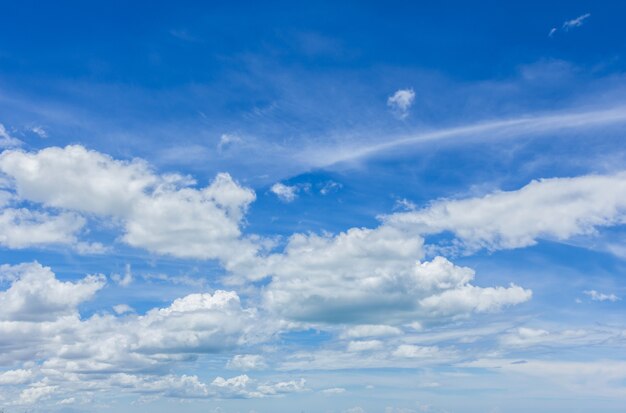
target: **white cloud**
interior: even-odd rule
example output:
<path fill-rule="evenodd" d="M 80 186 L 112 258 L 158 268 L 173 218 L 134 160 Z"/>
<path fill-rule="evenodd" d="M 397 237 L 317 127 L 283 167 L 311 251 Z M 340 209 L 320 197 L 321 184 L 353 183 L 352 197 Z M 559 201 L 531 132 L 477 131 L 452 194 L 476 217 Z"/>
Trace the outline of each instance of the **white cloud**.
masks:
<path fill-rule="evenodd" d="M 408 116 L 408 112 L 413 103 L 415 99 L 415 92 L 411 89 L 401 89 L 396 91 L 393 95 L 388 98 L 387 104 L 394 112 L 399 118 L 403 119 Z"/>
<path fill-rule="evenodd" d="M 119 285 L 124 287 L 129 285 L 133 281 L 133 277 L 130 264 L 126 263 L 125 268 L 124 274 L 123 276 L 119 274 L 112 274 L 111 278 Z"/>
<path fill-rule="evenodd" d="M 218 143 L 217 148 L 219 152 L 221 152 L 230 147 L 234 144 L 236 143 L 240 143 L 243 141 L 239 136 L 232 134 L 222 134 Z"/>
<path fill-rule="evenodd" d="M 396 327 L 385 325 L 358 325 L 353 327 L 348 328 L 342 335 L 342 337 L 353 338 L 378 337 L 402 335 L 402 330 Z"/>
<path fill-rule="evenodd" d="M 120 315 L 134 312 L 134 309 L 130 306 L 126 304 L 119 304 L 112 307 L 116 314 Z"/>
<path fill-rule="evenodd" d="M 619 360 L 564 361 L 560 360 L 537 360 L 527 359 L 522 362 L 509 359 L 491 359 L 485 358 L 459 364 L 463 367 L 482 368 L 498 371 L 502 381 L 506 374 L 510 374 L 527 376 L 533 379 L 535 386 L 548 386 L 559 390 L 598 397 L 602 395 L 624 396 L 623 382 L 626 378 L 626 362 Z"/>
<path fill-rule="evenodd" d="M 334 395 L 341 394 L 346 392 L 346 389 L 344 388 L 339 387 L 335 387 L 333 388 L 329 388 L 321 390 L 321 393 L 328 395 Z"/>
<path fill-rule="evenodd" d="M 44 267 L 37 263 L 8 266 L 4 265 L 0 267 L 0 273 L 6 273 L 15 278 L 10 287 L 4 291 L 0 291 L 0 307 L 2 311 L 0 315 L 0 320 L 15 321 L 50 321 L 62 316 L 75 314 L 77 305 L 93 297 L 95 293 L 103 287 L 105 283 L 103 276 L 90 275 L 76 282 L 62 282 L 57 280 L 50 268 Z"/>
<path fill-rule="evenodd" d="M 401 358 L 430 358 L 438 355 L 440 352 L 439 348 L 435 346 L 420 346 L 405 344 L 398 347 L 393 353 L 394 356 Z"/>
<path fill-rule="evenodd" d="M 76 308 L 104 285 L 102 276 L 90 276 L 75 282 L 60 282 L 49 269 L 36 263 L 1 267 L 0 280 L 9 280 L 12 284 L 4 291 L 0 291 L 0 305 L 3 310 L 0 315 L 0 362 L 37 359 L 42 360 L 42 368 L 67 374 L 82 374 L 104 372 L 130 372 L 151 370 L 180 360 L 183 355 L 217 352 L 263 341 L 272 335 L 275 328 L 270 320 L 260 319 L 255 309 L 243 308 L 236 293 L 218 290 L 212 294 L 192 294 L 175 300 L 167 307 L 152 309 L 144 315 L 128 314 L 126 306 L 116 307 L 117 313 L 127 314 L 121 318 L 108 314 L 97 314 L 83 321 Z"/>
<path fill-rule="evenodd" d="M 18 139 L 11 136 L 3 124 L 0 123 L 0 148 L 7 148 L 19 146 L 22 144 L 22 143 L 23 142 Z"/>
<path fill-rule="evenodd" d="M 340 183 L 332 181 L 327 181 L 329 182 L 324 183 L 321 189 L 320 190 L 320 194 L 325 195 L 338 191 L 344 186 Z"/>
<path fill-rule="evenodd" d="M 565 21 L 562 26 L 562 28 L 566 31 L 570 30 L 570 29 L 579 27 L 583 25 L 586 19 L 588 19 L 591 15 L 590 13 L 586 13 L 584 14 L 579 16 L 571 20 Z"/>
<path fill-rule="evenodd" d="M 370 351 L 374 350 L 378 350 L 383 348 L 383 342 L 378 340 L 364 340 L 362 341 L 350 341 L 347 347 L 347 351 L 352 352 Z"/>
<path fill-rule="evenodd" d="M 55 244 L 78 245 L 76 235 L 85 226 L 85 219 L 74 213 L 69 212 L 52 215 L 46 212 L 31 211 L 24 208 L 5 208 L 0 211 L 0 245 L 13 249 L 18 249 Z"/>
<path fill-rule="evenodd" d="M 609 294 L 601 293 L 595 290 L 588 290 L 583 293 L 587 295 L 594 301 L 608 301 L 615 302 L 621 299 L 614 294 Z"/>
<path fill-rule="evenodd" d="M 276 254 L 268 257 L 268 272 L 274 277 L 264 291 L 265 305 L 281 315 L 295 320 L 346 323 L 377 321 L 394 322 L 418 317 L 427 318 L 438 316 L 463 316 L 474 312 L 495 311 L 506 305 L 516 304 L 529 300 L 532 292 L 513 285 L 508 288 L 480 288 L 470 284 L 475 272 L 468 268 L 455 266 L 443 257 L 438 257 L 429 262 L 419 262 L 423 255 L 421 237 L 404 232 L 400 229 L 384 225 L 375 229 L 353 228 L 336 236 L 296 234 L 290 238 L 283 254 Z"/>
<path fill-rule="evenodd" d="M 357 143 L 353 145 L 322 147 L 315 151 L 306 151 L 306 162 L 317 167 L 327 167 L 343 162 L 347 162 L 364 159 L 393 151 L 406 150 L 425 143 L 446 140 L 454 141 L 471 137 L 473 142 L 479 141 L 499 139 L 499 140 L 533 136 L 553 136 L 554 134 L 574 130 L 578 131 L 597 127 L 623 124 L 626 120 L 626 107 L 622 106 L 613 107 L 592 111 L 577 111 L 548 114 L 529 114 L 515 118 L 510 118 L 490 120 L 424 132 L 411 136 L 405 136 L 376 143 Z"/>
<path fill-rule="evenodd" d="M 0 373 L 0 385 L 15 385 L 24 384 L 30 381 L 33 376 L 33 372 L 31 370 L 23 369 L 18 369 L 16 370 L 11 370 Z"/>
<path fill-rule="evenodd" d="M 19 396 L 19 400 L 14 404 L 23 405 L 28 405 L 33 404 L 47 398 L 57 390 L 57 386 L 53 386 L 49 385 L 46 381 L 42 381 L 33 384 L 29 387 L 23 390 L 22 391 Z"/>
<path fill-rule="evenodd" d="M 478 313 L 499 311 L 504 307 L 523 303 L 529 300 L 532 296 L 532 292 L 512 284 L 508 288 L 502 287 L 487 287 L 483 288 L 474 286 L 468 284 L 455 289 L 445 291 L 440 294 L 427 297 L 420 301 L 421 306 L 436 316 L 462 316 L 474 312 Z"/>
<path fill-rule="evenodd" d="M 269 190 L 276 195 L 280 200 L 287 203 L 292 202 L 297 198 L 297 193 L 299 188 L 296 186 L 290 186 L 280 183 L 275 183 Z"/>
<path fill-rule="evenodd" d="M 533 245 L 541 238 L 565 240 L 574 236 L 593 234 L 597 227 L 617 225 L 626 221 L 626 172 L 612 175 L 590 175 L 572 178 L 557 178 L 534 181 L 517 191 L 497 192 L 482 197 L 459 200 L 443 200 L 417 211 L 389 215 L 383 219 L 389 225 L 397 225 L 405 228 L 410 227 L 419 234 L 431 234 L 449 231 L 454 233 L 458 240 L 468 249 L 486 248 L 492 250 L 518 248 Z"/>
<path fill-rule="evenodd" d="M 223 399 L 230 398 L 258 398 L 296 392 L 304 390 L 304 380 L 285 382 L 279 382 L 259 383 L 246 375 L 237 376 L 227 379 L 218 376 L 210 383 L 204 383 L 196 376 L 184 375 L 180 376 L 170 375 L 153 377 L 124 374 L 112 375 L 110 384 L 134 393 L 157 394 L 167 397 L 186 398 L 219 398 Z"/>
<path fill-rule="evenodd" d="M 257 247 L 250 241 L 241 237 L 240 225 L 247 207 L 255 198 L 254 192 L 240 186 L 227 174 L 218 174 L 209 186 L 199 189 L 188 187 L 194 182 L 187 177 L 176 175 L 156 175 L 146 163 L 140 160 L 118 161 L 95 151 L 90 151 L 81 146 L 68 146 L 64 148 L 51 147 L 33 153 L 11 150 L 7 150 L 0 155 L 0 170 L 13 179 L 18 196 L 22 199 L 41 203 L 48 207 L 69 209 L 84 213 L 113 218 L 123 226 L 125 233 L 121 239 L 132 246 L 146 249 L 152 252 L 184 258 L 218 259 L 230 268 L 250 259 L 256 254 Z"/>
<path fill-rule="evenodd" d="M 263 369 L 267 367 L 264 357 L 260 355 L 248 354 L 244 355 L 236 355 L 231 359 L 227 362 L 227 368 L 234 370 L 239 370 L 243 371 Z"/>
<path fill-rule="evenodd" d="M 586 13 L 573 19 L 566 21 L 562 24 L 561 29 L 566 32 L 572 29 L 580 27 L 584 24 L 586 19 L 588 19 L 591 15 L 590 13 Z M 558 29 L 554 26 L 549 32 L 548 37 L 553 37 L 557 33 Z"/>
<path fill-rule="evenodd" d="M 35 126 L 30 129 L 30 130 L 41 138 L 47 138 L 48 136 L 47 132 L 46 131 L 43 127 L 39 126 Z"/>

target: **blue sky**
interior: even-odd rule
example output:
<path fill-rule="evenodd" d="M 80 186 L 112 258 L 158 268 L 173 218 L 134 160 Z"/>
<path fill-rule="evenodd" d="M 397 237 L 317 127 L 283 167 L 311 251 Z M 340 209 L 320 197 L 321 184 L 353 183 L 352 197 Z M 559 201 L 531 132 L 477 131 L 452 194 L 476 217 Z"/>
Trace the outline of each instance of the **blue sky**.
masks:
<path fill-rule="evenodd" d="M 625 6 L 619 2 L 446 2 L 371 2 L 287 2 L 226 4 L 145 2 L 4 2 L 0 41 L 0 403 L 6 412 L 312 412 L 358 413 L 461 412 L 619 412 L 626 402 L 626 285 L 626 150 L 622 140 L 626 127 Z"/>

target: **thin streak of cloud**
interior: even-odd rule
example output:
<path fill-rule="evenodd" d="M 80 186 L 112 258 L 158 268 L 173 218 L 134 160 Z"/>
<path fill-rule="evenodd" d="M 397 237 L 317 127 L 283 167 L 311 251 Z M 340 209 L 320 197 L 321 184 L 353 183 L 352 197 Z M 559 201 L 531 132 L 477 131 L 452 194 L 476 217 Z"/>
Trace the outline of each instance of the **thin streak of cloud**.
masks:
<path fill-rule="evenodd" d="M 475 136 L 481 134 L 487 134 L 492 139 L 502 139 L 583 128 L 588 128 L 596 126 L 626 123 L 626 106 L 619 106 L 614 108 L 582 112 L 578 111 L 524 116 L 516 118 L 498 119 L 420 133 L 416 135 L 394 139 L 381 143 L 365 145 L 359 147 L 327 148 L 316 153 L 305 153 L 301 155 L 306 158 L 315 166 L 320 167 L 333 165 L 338 163 L 358 160 L 373 157 L 379 154 L 396 149 L 428 142 Z"/>
<path fill-rule="evenodd" d="M 591 15 L 590 13 L 586 13 L 574 19 L 564 22 L 562 28 L 566 31 L 567 31 L 573 28 L 579 27 L 583 25 L 585 20 L 589 18 Z"/>

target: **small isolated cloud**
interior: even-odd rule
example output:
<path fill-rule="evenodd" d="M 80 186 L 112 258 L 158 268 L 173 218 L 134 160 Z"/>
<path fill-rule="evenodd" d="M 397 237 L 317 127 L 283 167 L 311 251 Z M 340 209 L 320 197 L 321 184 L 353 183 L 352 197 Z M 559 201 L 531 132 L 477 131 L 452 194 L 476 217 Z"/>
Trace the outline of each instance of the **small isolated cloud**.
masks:
<path fill-rule="evenodd" d="M 118 284 L 124 287 L 129 285 L 133 280 L 132 272 L 131 269 L 130 264 L 126 264 L 124 274 L 123 276 L 119 274 L 114 274 L 110 277 Z"/>
<path fill-rule="evenodd" d="M 572 19 L 564 22 L 561 27 L 562 31 L 566 32 L 572 29 L 580 27 L 584 24 L 585 20 L 589 18 L 591 15 L 589 12 Z M 548 37 L 552 37 L 560 30 L 556 27 L 554 27 L 549 30 Z"/>
<path fill-rule="evenodd" d="M 404 199 L 397 199 L 394 205 L 394 210 L 414 211 L 417 209 L 417 205 L 411 201 L 407 199 L 403 198 Z"/>
<path fill-rule="evenodd" d="M 3 124 L 0 123 L 0 148 L 3 148 L 19 146 L 23 143 L 20 140 L 11 136 Z"/>
<path fill-rule="evenodd" d="M 227 368 L 233 370 L 240 370 L 245 371 L 262 369 L 267 367 L 264 357 L 260 355 L 248 354 L 243 355 L 236 355 L 231 359 L 227 362 Z"/>
<path fill-rule="evenodd" d="M 281 201 L 289 203 L 293 201 L 297 198 L 298 186 L 290 186 L 280 183 L 275 183 L 269 190 L 276 195 Z"/>
<path fill-rule="evenodd" d="M 344 393 L 346 390 L 346 389 L 338 387 L 334 387 L 336 388 L 330 388 L 322 390 L 321 393 L 328 395 L 335 395 Z"/>
<path fill-rule="evenodd" d="M 415 92 L 411 89 L 401 89 L 396 91 L 393 95 L 388 98 L 387 104 L 400 119 L 405 119 L 408 115 L 408 111 L 412 105 L 415 99 Z"/>
<path fill-rule="evenodd" d="M 562 26 L 563 30 L 567 31 L 573 28 L 579 27 L 583 25 L 585 20 L 588 19 L 591 15 L 590 13 L 586 13 L 580 16 L 579 16 L 574 19 L 564 22 Z"/>
<path fill-rule="evenodd" d="M 319 192 L 320 192 L 321 195 L 327 195 L 331 193 L 339 191 L 342 187 L 343 185 L 337 182 L 331 181 L 327 181 L 329 182 L 324 183 Z"/>
<path fill-rule="evenodd" d="M 591 298 L 591 300 L 596 301 L 602 301 L 600 302 L 607 301 L 615 302 L 621 299 L 614 294 L 609 294 L 601 293 L 595 290 L 588 290 L 583 292 L 585 294 Z"/>
<path fill-rule="evenodd" d="M 219 142 L 217 146 L 218 151 L 221 152 L 227 149 L 237 143 L 243 142 L 242 141 L 242 140 L 239 136 L 232 134 L 222 134 L 220 138 Z"/>
<path fill-rule="evenodd" d="M 119 304 L 112 307 L 116 314 L 121 315 L 126 313 L 130 313 L 134 312 L 134 309 L 130 306 L 126 304 Z"/>
<path fill-rule="evenodd" d="M 31 128 L 30 127 L 30 131 L 34 133 L 40 137 L 41 138 L 47 138 L 48 136 L 47 132 L 46 131 L 43 127 L 39 126 L 35 126 Z"/>

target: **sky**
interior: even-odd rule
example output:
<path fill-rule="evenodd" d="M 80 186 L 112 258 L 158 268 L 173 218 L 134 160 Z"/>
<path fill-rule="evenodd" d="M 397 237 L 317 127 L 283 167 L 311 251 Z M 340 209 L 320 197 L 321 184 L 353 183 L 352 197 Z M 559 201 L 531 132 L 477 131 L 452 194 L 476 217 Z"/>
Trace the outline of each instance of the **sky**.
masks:
<path fill-rule="evenodd" d="M 622 412 L 626 401 L 626 28 L 626 5 L 619 1 L 435 2 L 141 2 L 3 2 L 0 35 L 0 408 L 3 412 L 376 413 Z"/>

